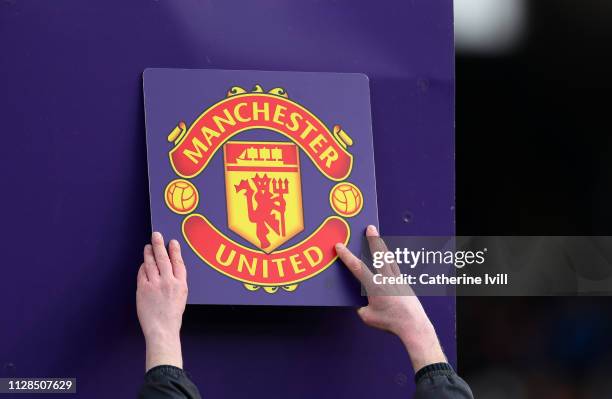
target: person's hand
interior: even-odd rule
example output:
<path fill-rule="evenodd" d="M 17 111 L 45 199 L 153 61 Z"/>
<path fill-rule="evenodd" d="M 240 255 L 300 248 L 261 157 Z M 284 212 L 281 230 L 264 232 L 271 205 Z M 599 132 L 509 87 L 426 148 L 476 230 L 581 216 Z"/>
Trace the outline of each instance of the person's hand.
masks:
<path fill-rule="evenodd" d="M 170 365 L 183 368 L 180 339 L 180 330 L 188 292 L 187 286 L 185 265 L 182 259 L 179 243 L 175 240 L 171 240 L 167 252 L 161 233 L 153 232 L 151 240 L 152 244 L 147 244 L 144 249 L 144 261 L 140 267 L 137 277 L 137 284 L 136 301 L 138 318 L 146 341 L 146 371 L 158 365 Z"/>
<path fill-rule="evenodd" d="M 433 326 L 426 314 L 419 300 L 409 286 L 398 287 L 375 285 L 373 278 L 373 274 L 364 263 L 342 244 L 338 243 L 336 247 L 337 254 L 346 266 L 365 288 L 368 295 L 368 305 L 357 310 L 365 324 L 380 329 L 388 331 L 398 336 L 404 344 L 410 356 L 415 372 L 427 365 L 447 361 L 441 348 Z M 366 235 L 371 252 L 387 252 L 387 248 L 374 226 L 367 226 Z M 380 269 L 381 275 L 396 276 L 401 273 L 396 263 L 387 263 Z"/>

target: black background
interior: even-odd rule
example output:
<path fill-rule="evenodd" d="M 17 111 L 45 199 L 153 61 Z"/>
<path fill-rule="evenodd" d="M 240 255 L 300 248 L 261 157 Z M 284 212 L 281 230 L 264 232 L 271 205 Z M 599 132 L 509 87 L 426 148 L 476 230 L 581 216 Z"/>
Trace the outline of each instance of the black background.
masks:
<path fill-rule="evenodd" d="M 502 55 L 474 55 L 458 53 L 456 65 L 457 231 L 457 235 L 612 235 L 612 131 L 610 124 L 612 113 L 612 2 L 602 1 L 536 0 L 529 2 L 527 37 L 517 49 Z M 612 356 L 609 340 L 612 330 L 612 301 L 607 298 L 458 298 L 459 371 L 473 384 L 476 397 L 495 398 L 575 398 L 612 397 L 610 360 Z"/>

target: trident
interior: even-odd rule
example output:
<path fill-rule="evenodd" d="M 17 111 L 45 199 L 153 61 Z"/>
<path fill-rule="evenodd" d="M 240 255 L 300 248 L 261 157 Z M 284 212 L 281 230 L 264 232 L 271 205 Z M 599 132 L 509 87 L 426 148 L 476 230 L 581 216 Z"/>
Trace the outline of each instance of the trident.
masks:
<path fill-rule="evenodd" d="M 279 200 L 281 210 L 280 213 L 280 228 L 282 237 L 286 236 L 285 225 L 285 214 L 286 202 L 284 198 L 284 194 L 288 193 L 288 180 L 285 178 L 284 180 L 278 179 L 272 179 L 272 192 L 279 195 L 278 201 Z"/>

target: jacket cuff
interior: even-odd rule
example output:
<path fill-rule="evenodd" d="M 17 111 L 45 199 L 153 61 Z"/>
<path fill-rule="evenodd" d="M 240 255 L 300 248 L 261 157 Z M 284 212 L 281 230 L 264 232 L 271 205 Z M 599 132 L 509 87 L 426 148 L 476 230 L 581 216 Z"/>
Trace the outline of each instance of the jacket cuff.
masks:
<path fill-rule="evenodd" d="M 418 384 L 419 381 L 424 378 L 431 377 L 439 375 L 451 375 L 455 374 L 453 368 L 447 363 L 435 363 L 426 366 L 420 369 L 415 375 L 415 382 Z"/>
<path fill-rule="evenodd" d="M 145 379 L 155 379 L 156 377 L 165 376 L 172 377 L 177 379 L 186 374 L 183 369 L 174 366 L 168 365 L 160 365 L 154 367 L 147 371 L 145 375 Z"/>

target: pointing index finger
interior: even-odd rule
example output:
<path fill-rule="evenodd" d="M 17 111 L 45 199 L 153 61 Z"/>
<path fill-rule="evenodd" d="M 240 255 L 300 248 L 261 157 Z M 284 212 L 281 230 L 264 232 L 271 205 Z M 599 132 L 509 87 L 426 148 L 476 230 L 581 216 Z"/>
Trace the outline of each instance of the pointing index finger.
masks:
<path fill-rule="evenodd" d="M 339 257 L 346 266 L 352 273 L 366 288 L 370 286 L 372 282 L 373 276 L 372 272 L 368 269 L 366 265 L 359 259 L 342 243 L 338 243 L 335 247 L 337 253 Z"/>

